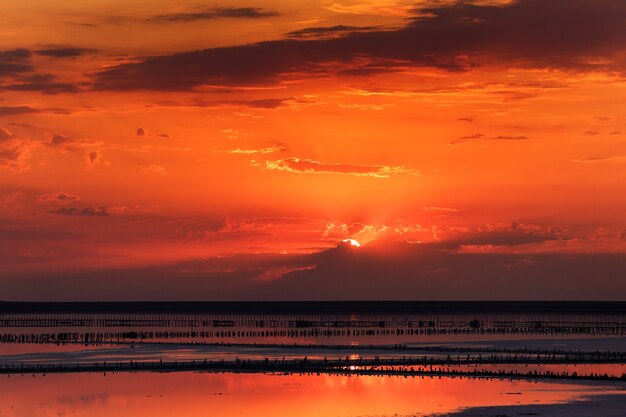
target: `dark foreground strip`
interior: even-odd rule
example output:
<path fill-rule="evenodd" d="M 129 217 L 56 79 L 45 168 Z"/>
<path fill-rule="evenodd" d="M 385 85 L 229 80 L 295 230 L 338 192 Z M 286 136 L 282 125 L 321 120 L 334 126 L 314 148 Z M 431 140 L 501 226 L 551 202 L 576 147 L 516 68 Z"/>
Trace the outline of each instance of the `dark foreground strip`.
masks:
<path fill-rule="evenodd" d="M 327 373 L 353 375 L 412 376 L 434 376 L 491 378 L 510 379 L 534 379 L 616 381 L 626 382 L 626 374 L 615 376 L 604 374 L 588 374 L 544 372 L 531 371 L 526 373 L 515 371 L 502 371 L 478 369 L 470 370 L 456 370 L 448 368 L 435 368 L 431 366 L 397 367 L 386 364 L 382 366 L 380 361 L 316 360 L 257 360 L 211 361 L 207 360 L 187 361 L 149 361 L 107 362 L 64 364 L 21 364 L 0 366 L 0 374 L 22 374 L 84 373 L 129 372 L 181 372 L 185 371 L 206 372 L 261 373 L 305 373 L 310 374 Z"/>
<path fill-rule="evenodd" d="M 71 314 L 88 313 L 102 313 L 113 314 L 117 313 L 210 314 L 373 314 L 466 313 L 541 313 L 564 314 L 626 314 L 626 302 L 515 301 L 490 301 L 486 302 L 466 301 L 305 301 L 249 302 L 96 302 L 0 302 L 0 314 L 67 313 Z"/>

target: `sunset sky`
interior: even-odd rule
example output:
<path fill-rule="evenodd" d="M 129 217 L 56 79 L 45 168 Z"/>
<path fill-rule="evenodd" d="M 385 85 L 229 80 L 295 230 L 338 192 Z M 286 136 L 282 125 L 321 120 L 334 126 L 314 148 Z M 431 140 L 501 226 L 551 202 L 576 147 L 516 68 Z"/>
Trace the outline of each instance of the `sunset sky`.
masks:
<path fill-rule="evenodd" d="M 145 0 L 3 1 L 0 17 L 0 300 L 531 299 L 577 299 L 622 300 L 626 298 L 626 5 L 623 0 L 423 0 L 235 0 L 226 2 Z M 360 247 L 341 242 L 355 238 Z"/>

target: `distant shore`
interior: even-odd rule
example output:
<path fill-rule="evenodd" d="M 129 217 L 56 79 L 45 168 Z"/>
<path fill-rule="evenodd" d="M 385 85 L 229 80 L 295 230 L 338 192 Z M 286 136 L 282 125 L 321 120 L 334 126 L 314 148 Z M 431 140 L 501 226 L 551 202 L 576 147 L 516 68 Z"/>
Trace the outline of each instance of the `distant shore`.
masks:
<path fill-rule="evenodd" d="M 626 315 L 626 302 L 578 301 L 199 301 L 181 302 L 177 301 L 167 302 L 163 301 L 113 302 L 26 302 L 0 301 L 0 314 L 89 314 L 108 313 L 159 314 L 413 314 L 436 313 L 535 313 L 558 314 L 593 314 L 602 315 L 609 314 Z"/>

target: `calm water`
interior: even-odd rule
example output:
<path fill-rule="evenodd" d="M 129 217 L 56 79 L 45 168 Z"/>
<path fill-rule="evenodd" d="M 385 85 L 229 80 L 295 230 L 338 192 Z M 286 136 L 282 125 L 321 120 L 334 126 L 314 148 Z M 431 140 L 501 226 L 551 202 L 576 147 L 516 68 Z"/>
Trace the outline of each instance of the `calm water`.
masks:
<path fill-rule="evenodd" d="M 541 382 L 436 378 L 410 378 L 371 376 L 227 374 L 185 373 L 128 373 L 100 375 L 92 374 L 72 374 L 37 376 L 13 376 L 0 379 L 0 413 L 3 417 L 74 416 L 108 417 L 113 416 L 145 416 L 154 417 L 178 415 L 190 417 L 247 415 L 259 417 L 268 416 L 322 416 L 326 417 L 361 416 L 427 415 L 435 413 L 444 413 L 475 406 L 528 404 L 547 404 L 574 400 L 585 396 L 621 392 L 613 386 L 591 386 Z"/>
<path fill-rule="evenodd" d="M 512 314 L 352 315 L 121 315 L 86 314 L 43 315 L 0 315 L 0 367 L 29 365 L 80 364 L 168 361 L 303 360 L 351 360 L 439 361 L 445 364 L 415 365 L 427 370 L 508 372 L 622 376 L 626 371 L 625 361 L 620 359 L 626 352 L 626 319 L 622 316 Z M 242 415 L 267 416 L 383 416 L 449 413 L 469 407 L 560 403 L 602 394 L 621 395 L 624 383 L 525 378 L 467 378 L 440 376 L 344 375 L 333 373 L 267 372 L 263 373 L 157 372 L 108 372 L 52 374 L 48 372 L 0 375 L 0 416 L 223 416 Z M 399 363 L 391 366 L 375 366 L 368 369 L 412 369 Z M 344 367 L 358 372 L 360 366 Z"/>

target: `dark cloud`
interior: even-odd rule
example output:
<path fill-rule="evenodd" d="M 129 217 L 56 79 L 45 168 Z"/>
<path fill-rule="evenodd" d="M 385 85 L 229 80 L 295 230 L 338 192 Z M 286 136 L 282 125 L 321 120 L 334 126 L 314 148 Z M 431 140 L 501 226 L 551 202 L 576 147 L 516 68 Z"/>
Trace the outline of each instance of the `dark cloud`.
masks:
<path fill-rule="evenodd" d="M 85 27 L 99 27 L 100 25 L 92 23 L 84 22 L 68 22 L 68 24 Z"/>
<path fill-rule="evenodd" d="M 369 31 L 377 29 L 379 28 L 375 26 L 358 26 L 336 25 L 337 26 L 323 27 L 311 27 L 290 32 L 285 35 L 291 38 L 302 38 L 325 37 L 343 35 L 347 33 L 363 31 Z"/>
<path fill-rule="evenodd" d="M 55 76 L 51 74 L 33 74 L 34 69 L 30 61 L 32 53 L 29 49 L 15 49 L 13 50 L 0 51 L 0 77 L 6 78 L 3 85 L 0 85 L 0 91 L 37 91 L 46 94 L 73 93 L 78 92 L 79 88 L 75 84 L 57 81 Z M 62 58 L 69 57 L 74 57 L 86 52 L 95 51 L 83 48 L 54 48 L 35 51 L 36 54 Z"/>
<path fill-rule="evenodd" d="M 0 60 L 7 61 L 21 61 L 30 58 L 31 53 L 28 49 L 21 48 L 17 49 L 0 51 Z"/>
<path fill-rule="evenodd" d="M 147 136 L 153 137 L 168 138 L 171 136 L 169 135 L 164 133 L 160 133 L 156 134 L 150 133 L 145 129 L 141 127 L 138 127 L 135 132 L 135 136 L 144 137 L 149 137 Z"/>
<path fill-rule="evenodd" d="M 5 244 L 15 247 L 14 242 L 19 240 L 28 242 L 29 241 L 54 240 L 75 237 L 80 235 L 64 230 L 54 230 L 41 227 L 41 224 L 30 222 L 22 222 L 13 220 L 11 223 L 4 223 L 0 222 L 0 249 L 4 243 Z"/>
<path fill-rule="evenodd" d="M 17 83 L 0 86 L 0 90 L 15 91 L 35 91 L 47 94 L 75 93 L 81 91 L 76 85 L 68 83 L 48 82 L 29 82 L 27 83 Z"/>
<path fill-rule="evenodd" d="M 626 285 L 622 278 L 626 265 L 626 254 L 464 254 L 447 251 L 436 245 L 395 242 L 380 246 L 372 244 L 356 248 L 344 246 L 309 254 L 256 254 L 218 257 L 143 268 L 91 270 L 87 273 L 75 272 L 47 271 L 37 274 L 6 275 L 3 281 L 6 299 L 57 300 L 358 300 L 620 300 L 626 296 Z"/>
<path fill-rule="evenodd" d="M 39 50 L 35 51 L 38 55 L 51 57 L 58 58 L 72 58 L 80 56 L 89 53 L 94 53 L 98 51 L 96 49 L 73 47 L 61 47 L 57 48 L 52 48 Z"/>
<path fill-rule="evenodd" d="M 458 139 L 463 140 L 467 140 L 478 139 L 482 139 L 486 136 L 484 134 L 480 133 L 474 133 L 476 134 L 471 134 L 463 136 Z"/>
<path fill-rule="evenodd" d="M 19 82 L 30 83 L 47 83 L 54 82 L 57 78 L 55 75 L 47 73 L 49 74 L 33 74 L 23 75 L 15 78 L 15 80 Z"/>
<path fill-rule="evenodd" d="M 491 137 L 488 139 L 493 140 L 526 140 L 529 138 L 528 137 L 521 135 L 516 136 L 512 135 L 500 135 L 492 137 Z"/>
<path fill-rule="evenodd" d="M 0 77 L 9 76 L 13 76 L 32 71 L 32 67 L 28 61 L 31 55 L 30 51 L 26 49 L 16 49 L 12 50 L 8 50 L 0 51 Z"/>
<path fill-rule="evenodd" d="M 152 17 L 147 20 L 158 22 L 190 22 L 215 19 L 220 18 L 247 18 L 252 19 L 277 16 L 278 12 L 255 7 L 218 7 L 194 12 L 165 14 Z"/>
<path fill-rule="evenodd" d="M 327 39 L 304 40 L 286 39 L 239 46 L 218 48 L 147 58 L 139 62 L 123 64 L 95 73 L 95 88 L 113 90 L 153 89 L 158 90 L 188 90 L 200 85 L 243 85 L 275 82 L 279 76 L 296 73 L 300 76 L 333 73 L 333 65 L 344 71 L 361 67 L 364 60 L 391 62 L 388 70 L 409 66 L 431 66 L 453 71 L 467 70 L 479 65 L 513 66 L 535 68 L 558 68 L 572 70 L 624 70 L 625 64 L 620 54 L 626 41 L 626 3 L 620 0 L 600 0 L 593 2 L 582 0 L 522 0 L 501 6 L 476 5 L 463 3 L 420 9 L 404 28 L 351 33 L 345 36 Z"/>
<path fill-rule="evenodd" d="M 41 113 L 43 110 L 25 106 L 18 106 L 8 107 L 0 107 L 0 116 L 5 115 L 15 115 L 24 114 Z"/>
<path fill-rule="evenodd" d="M 162 101 L 155 103 L 160 106 L 185 107 L 191 107 L 208 108 L 226 106 L 239 106 L 266 109 L 274 109 L 282 106 L 293 98 L 273 98 L 249 100 L 206 100 L 198 98 L 188 102 Z"/>
<path fill-rule="evenodd" d="M 101 153 L 95 150 L 94 150 L 86 152 L 83 162 L 83 165 L 85 169 L 89 169 L 93 168 L 98 164 L 102 162 L 103 162 L 103 157 Z"/>
<path fill-rule="evenodd" d="M 578 163 L 584 163 L 588 164 L 599 163 L 609 162 L 616 163 L 626 163 L 626 156 L 622 155 L 616 155 L 614 156 L 588 157 L 574 159 L 571 161 Z"/>
<path fill-rule="evenodd" d="M 315 254 L 314 268 L 302 269 L 288 273 L 279 280 L 269 283 L 263 292 L 267 297 L 271 294 L 282 294 L 284 298 L 309 299 L 466 299 L 480 300 L 517 299 L 619 299 L 626 294 L 626 287 L 619 278 L 621 269 L 626 266 L 626 255 L 569 255 L 547 254 L 535 255 L 513 254 L 462 254 L 444 251 L 436 245 L 422 245 L 397 242 L 381 256 L 374 248 L 339 248 Z"/>
<path fill-rule="evenodd" d="M 10 76 L 30 71 L 33 69 L 29 64 L 24 64 L 5 62 L 0 61 L 0 76 Z"/>
<path fill-rule="evenodd" d="M 0 86 L 0 90 L 15 91 L 36 91 L 46 94 L 75 93 L 81 90 L 75 85 L 70 83 L 58 82 L 57 77 L 51 74 L 30 74 L 16 77 L 12 83 Z"/>
<path fill-rule="evenodd" d="M 548 227 L 546 228 L 534 225 L 526 225 L 515 223 L 491 227 L 481 230 L 460 234 L 457 237 L 452 234 L 444 241 L 437 244 L 438 248 L 444 248 L 447 250 L 456 250 L 464 247 L 473 246 L 510 247 L 525 245 L 538 244 L 553 241 L 563 241 L 571 239 L 563 230 L 557 227 Z"/>
<path fill-rule="evenodd" d="M 28 106 L 0 106 L 0 116 L 7 116 L 29 114 L 47 113 L 56 114 L 70 114 L 70 110 L 62 108 L 35 108 Z"/>
<path fill-rule="evenodd" d="M 274 98 L 270 99 L 262 99 L 242 101 L 234 101 L 233 104 L 237 104 L 249 107 L 258 108 L 277 108 L 283 105 L 287 99 L 283 98 Z"/>
<path fill-rule="evenodd" d="M 21 139 L 13 139 L 8 141 L 3 141 L 0 145 L 0 168 L 13 171 L 23 171 L 30 168 L 29 161 L 33 145 L 30 141 Z"/>
<path fill-rule="evenodd" d="M 80 199 L 79 196 L 73 195 L 68 193 L 60 192 L 59 193 L 43 194 L 39 197 L 37 201 L 45 203 L 49 202 L 60 203 L 67 203 L 72 201 L 76 201 Z"/>
<path fill-rule="evenodd" d="M 73 143 L 74 141 L 72 137 L 58 134 L 53 134 L 49 135 L 49 144 L 52 146 L 63 146 L 69 143 Z"/>
<path fill-rule="evenodd" d="M 475 133 L 460 137 L 449 142 L 450 145 L 456 145 L 460 143 L 474 141 L 521 141 L 530 139 L 526 136 L 520 135 L 505 135 L 487 136 L 481 133 Z"/>
<path fill-rule="evenodd" d="M 399 61 L 382 59 L 370 57 L 364 61 L 358 58 L 356 63 L 350 65 L 346 68 L 338 68 L 335 73 L 339 76 L 354 76 L 361 77 L 384 73 L 388 73 L 400 71 L 404 67 Z"/>
<path fill-rule="evenodd" d="M 46 144 L 52 147 L 60 149 L 66 151 L 70 151 L 77 150 L 80 146 L 80 141 L 70 136 L 58 134 L 47 133 L 46 136 L 47 140 Z"/>
<path fill-rule="evenodd" d="M 109 214 L 107 207 L 86 207 L 82 208 L 70 207 L 63 207 L 56 210 L 49 211 L 49 213 L 67 216 L 85 216 L 89 217 L 98 216 L 108 216 Z"/>

